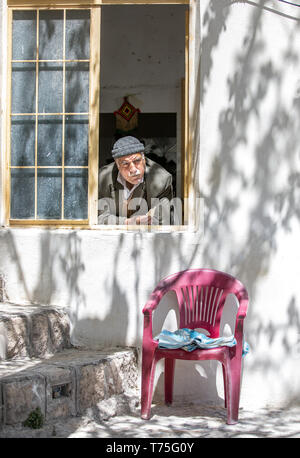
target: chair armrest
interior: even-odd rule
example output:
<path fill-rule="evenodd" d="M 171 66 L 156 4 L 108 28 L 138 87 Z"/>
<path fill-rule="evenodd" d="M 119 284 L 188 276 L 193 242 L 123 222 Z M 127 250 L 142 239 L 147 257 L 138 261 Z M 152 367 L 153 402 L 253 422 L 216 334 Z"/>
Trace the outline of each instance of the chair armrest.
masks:
<path fill-rule="evenodd" d="M 237 343 L 236 347 L 236 351 L 242 355 L 243 351 L 244 343 L 244 320 L 245 316 L 240 316 L 242 317 L 237 316 L 236 321 L 234 335 L 235 338 Z"/>
<path fill-rule="evenodd" d="M 243 344 L 243 334 L 244 320 L 246 316 L 247 312 L 248 304 L 249 301 L 247 291 L 246 293 L 245 291 L 243 296 L 239 298 L 239 308 L 237 313 L 235 326 L 235 330 L 234 334 L 238 344 L 242 346 Z"/>
<path fill-rule="evenodd" d="M 243 319 L 246 317 L 248 306 L 249 300 L 248 295 L 246 289 L 239 294 L 239 295 L 237 294 L 236 296 L 239 302 L 239 306 L 237 314 L 237 318 L 239 318 Z"/>
<path fill-rule="evenodd" d="M 158 306 L 163 296 L 168 292 L 169 288 L 162 284 L 158 284 L 154 291 L 151 294 L 149 299 L 145 305 L 142 311 L 144 315 L 144 321 L 143 342 L 147 345 L 151 344 L 153 346 L 157 346 L 158 342 L 153 340 L 152 323 L 152 313 Z"/>
<path fill-rule="evenodd" d="M 151 294 L 149 299 L 145 305 L 142 311 L 145 316 L 145 314 L 149 314 L 151 315 L 154 310 L 158 307 L 159 303 L 163 296 L 167 293 L 168 289 L 168 288 L 161 286 L 158 285 L 155 289 Z"/>

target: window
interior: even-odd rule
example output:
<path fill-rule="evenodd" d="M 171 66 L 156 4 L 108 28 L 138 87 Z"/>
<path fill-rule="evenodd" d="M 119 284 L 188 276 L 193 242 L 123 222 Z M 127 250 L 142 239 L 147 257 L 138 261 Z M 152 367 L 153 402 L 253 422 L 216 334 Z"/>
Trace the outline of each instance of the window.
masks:
<path fill-rule="evenodd" d="M 28 10 L 10 10 L 11 37 L 10 66 L 11 79 L 9 124 L 8 166 L 9 172 L 8 183 L 8 215 L 11 224 L 47 224 L 87 224 L 91 221 L 93 209 L 91 204 L 95 186 L 95 175 L 94 171 L 97 167 L 97 148 L 93 131 L 94 122 L 99 110 L 96 102 L 97 90 L 92 93 L 93 75 L 97 72 L 91 72 L 93 47 L 93 42 L 90 38 L 91 23 L 96 19 L 95 11 L 88 9 L 68 9 L 52 10 L 35 8 Z"/>
<path fill-rule="evenodd" d="M 98 169 L 105 161 L 105 148 L 100 144 L 107 145 L 107 138 L 100 132 L 111 131 L 112 113 L 105 112 L 100 115 L 101 96 L 100 57 L 103 48 L 100 16 L 105 7 L 79 8 L 72 7 L 66 8 L 29 7 L 25 9 L 20 6 L 9 9 L 9 60 L 8 64 L 9 82 L 9 92 L 7 126 L 7 170 L 6 205 L 7 223 L 11 225 L 44 225 L 96 227 L 98 219 Z M 178 196 L 187 197 L 187 80 L 182 78 L 179 89 L 181 96 L 181 116 L 176 120 L 173 113 L 141 113 L 141 130 L 153 139 L 156 126 L 161 128 L 164 118 L 167 123 L 165 142 L 172 142 L 176 133 L 176 124 L 180 125 L 181 139 L 177 164 L 173 177 L 179 191 Z M 107 75 L 108 68 L 107 60 L 103 74 Z M 182 74 L 187 78 L 187 63 Z M 162 138 L 156 134 L 158 142 Z"/>

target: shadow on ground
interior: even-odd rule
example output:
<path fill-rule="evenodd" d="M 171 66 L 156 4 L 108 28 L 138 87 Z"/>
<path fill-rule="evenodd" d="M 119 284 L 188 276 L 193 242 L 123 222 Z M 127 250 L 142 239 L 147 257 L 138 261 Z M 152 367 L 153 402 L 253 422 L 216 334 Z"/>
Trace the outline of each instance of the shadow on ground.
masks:
<path fill-rule="evenodd" d="M 42 429 L 36 430 L 20 427 L 5 427 L 0 433 L 0 438 L 8 437 L 23 438 L 21 437 L 42 438 L 145 438 L 266 438 L 300 438 L 300 407 L 288 409 L 265 409 L 257 411 L 252 411 L 241 409 L 239 423 L 235 425 L 226 425 L 226 410 L 220 407 L 176 403 L 169 407 L 162 405 L 153 405 L 151 418 L 147 421 L 141 419 L 139 415 L 139 409 L 129 415 L 117 416 L 105 421 L 100 421 L 90 415 L 47 423 Z"/>

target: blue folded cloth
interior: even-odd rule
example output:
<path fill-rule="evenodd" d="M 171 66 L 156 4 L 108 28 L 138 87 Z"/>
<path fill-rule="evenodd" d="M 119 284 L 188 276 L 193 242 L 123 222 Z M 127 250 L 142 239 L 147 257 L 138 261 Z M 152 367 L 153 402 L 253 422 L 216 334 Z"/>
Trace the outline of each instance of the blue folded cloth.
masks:
<path fill-rule="evenodd" d="M 232 347 L 236 345 L 236 340 L 234 336 L 214 338 L 209 337 L 204 334 L 194 330 L 186 328 L 183 328 L 173 332 L 164 329 L 158 336 L 154 337 L 159 343 L 158 347 L 164 349 L 176 349 L 181 348 L 186 351 L 190 352 L 194 350 L 199 348 L 204 349 L 216 348 L 222 346 L 227 346 Z M 243 357 L 249 352 L 249 346 L 247 342 L 243 342 Z"/>

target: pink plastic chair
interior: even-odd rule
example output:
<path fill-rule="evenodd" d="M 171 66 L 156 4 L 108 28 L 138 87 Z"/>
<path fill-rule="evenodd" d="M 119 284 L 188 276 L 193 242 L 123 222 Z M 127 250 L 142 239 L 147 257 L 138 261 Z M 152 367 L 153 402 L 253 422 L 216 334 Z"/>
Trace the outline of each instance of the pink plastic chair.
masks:
<path fill-rule="evenodd" d="M 243 284 L 231 275 L 213 269 L 190 269 L 172 275 L 162 280 L 155 289 L 143 309 L 144 319 L 144 325 L 142 359 L 141 413 L 143 419 L 150 419 L 155 370 L 156 364 L 161 358 L 165 358 L 165 371 L 164 375 L 165 389 L 165 404 L 171 404 L 173 399 L 174 372 L 176 359 L 191 360 L 217 360 L 222 363 L 224 383 L 225 401 L 225 409 L 227 406 L 227 424 L 237 424 L 239 406 L 241 369 L 243 342 L 243 322 L 247 312 L 248 302 L 248 294 Z M 158 341 L 153 339 L 152 330 L 152 312 L 157 308 L 162 297 L 169 291 L 175 291 L 178 300 L 180 321 L 179 328 L 187 328 L 192 329 L 201 328 L 207 330 L 211 338 L 219 338 L 220 322 L 225 301 L 228 294 L 233 293 L 239 302 L 234 333 L 237 342 L 236 346 L 230 347 L 223 346 L 212 349 L 197 349 L 191 352 L 187 352 L 182 349 L 158 349 Z"/>

